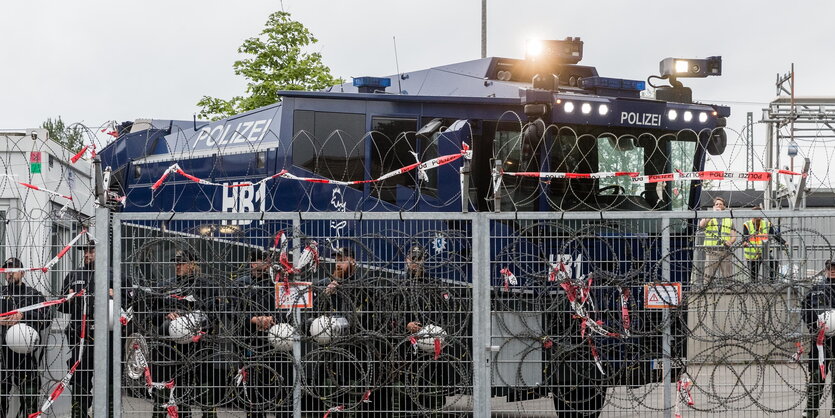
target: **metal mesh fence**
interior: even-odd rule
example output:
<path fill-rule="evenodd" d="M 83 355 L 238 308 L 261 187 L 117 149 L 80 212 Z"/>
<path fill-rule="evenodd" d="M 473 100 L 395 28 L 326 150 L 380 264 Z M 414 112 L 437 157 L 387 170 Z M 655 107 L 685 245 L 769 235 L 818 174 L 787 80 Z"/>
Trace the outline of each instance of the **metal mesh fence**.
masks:
<path fill-rule="evenodd" d="M 743 212 L 723 213 L 662 213 L 648 219 L 641 214 L 362 214 L 284 214 L 116 215 L 111 249 L 101 238 L 94 248 L 83 224 L 62 222 L 63 234 L 18 240 L 41 226 L 7 221 L 2 302 L 2 405 L 6 415 L 83 416 L 107 399 L 121 416 L 189 416 L 362 416 L 711 416 L 824 415 L 832 409 L 829 364 L 833 357 L 835 292 L 829 282 L 833 214 L 826 212 Z M 112 256 L 113 271 L 94 269 L 87 254 L 96 247 L 100 264 Z M 110 387 L 93 387 L 98 376 L 110 378 Z M 109 316 L 97 315 L 96 301 L 109 308 Z"/>
<path fill-rule="evenodd" d="M 397 416 L 401 410 L 415 416 L 454 416 L 471 407 L 461 402 L 471 393 L 471 239 L 471 226 L 467 220 L 344 220 L 208 222 L 189 219 L 167 221 L 165 229 L 154 227 L 155 222 L 122 222 L 121 268 L 135 290 L 128 298 L 133 309 L 131 321 L 124 325 L 123 390 L 131 407 L 122 413 L 143 416 L 176 405 L 179 413 L 198 409 L 204 413 L 246 411 L 252 416 L 301 414 L 321 417 L 329 412 L 365 416 Z M 332 227 L 340 221 L 351 222 L 335 237 Z"/>
<path fill-rule="evenodd" d="M 39 410 L 46 395 L 63 386 L 61 382 L 80 347 L 80 342 L 70 310 L 76 305 L 79 309 L 93 299 L 79 296 L 72 305 L 66 301 L 67 288 L 87 276 L 86 262 L 94 257 L 94 248 L 87 233 L 87 225 L 52 214 L 47 218 L 34 220 L 45 213 L 23 214 L 13 209 L 1 211 L 0 237 L 4 245 L 0 246 L 0 272 L 5 280 L 0 285 L 0 416 L 26 416 Z M 69 410 L 72 400 L 80 405 L 92 399 L 90 380 L 92 363 L 88 363 L 78 370 L 80 378 L 76 380 L 75 396 L 67 396 L 56 402 L 60 409 Z"/>

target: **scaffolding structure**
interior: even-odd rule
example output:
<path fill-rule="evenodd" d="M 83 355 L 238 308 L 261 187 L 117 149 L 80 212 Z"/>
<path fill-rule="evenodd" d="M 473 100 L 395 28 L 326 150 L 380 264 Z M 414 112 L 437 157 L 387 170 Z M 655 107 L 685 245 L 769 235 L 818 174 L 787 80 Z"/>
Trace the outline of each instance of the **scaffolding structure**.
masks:
<path fill-rule="evenodd" d="M 768 108 L 763 109 L 763 118 L 762 122 L 766 123 L 766 167 L 787 168 L 794 171 L 808 172 L 810 163 L 809 159 L 805 158 L 795 167 L 794 157 L 797 153 L 797 141 L 808 141 L 812 140 L 827 141 L 835 138 L 835 97 L 795 97 L 794 92 L 794 70 L 792 65 L 792 71 L 782 76 L 778 75 L 776 85 L 776 93 L 778 97 L 769 103 Z M 782 191 L 775 187 L 776 182 L 769 182 L 764 195 L 764 209 L 780 207 L 782 199 L 788 199 L 789 208 L 803 208 L 806 191 L 806 176 L 796 183 L 789 182 Z M 781 161 L 781 152 L 789 151 L 789 161 Z"/>

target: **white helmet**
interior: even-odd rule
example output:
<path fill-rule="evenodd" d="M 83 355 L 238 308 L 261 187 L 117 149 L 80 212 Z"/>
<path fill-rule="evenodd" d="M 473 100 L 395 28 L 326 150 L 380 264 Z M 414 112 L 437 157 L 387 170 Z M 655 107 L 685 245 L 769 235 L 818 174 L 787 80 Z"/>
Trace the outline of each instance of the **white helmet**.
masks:
<path fill-rule="evenodd" d="M 417 334 L 417 346 L 423 351 L 431 353 L 435 351 L 435 339 L 439 340 L 440 344 L 443 345 L 445 338 L 447 334 L 443 328 L 439 326 L 428 324 L 430 325 L 423 326 Z"/>
<path fill-rule="evenodd" d="M 39 342 L 39 335 L 37 331 L 30 326 L 23 323 L 19 323 L 12 326 L 7 330 L 5 338 L 6 344 L 8 348 L 17 353 L 22 354 L 27 354 L 33 352 Z"/>
<path fill-rule="evenodd" d="M 310 334 L 317 343 L 325 345 L 331 343 L 333 338 L 341 336 L 348 329 L 348 322 L 346 318 L 342 317 L 335 317 L 324 315 L 314 319 L 310 326 Z"/>
<path fill-rule="evenodd" d="M 825 331 L 825 335 L 831 336 L 835 335 L 835 310 L 829 310 L 818 315 L 818 324 L 823 323 L 826 327 Z"/>
<path fill-rule="evenodd" d="M 197 310 L 196 312 L 181 316 L 171 321 L 169 325 L 169 334 L 176 343 L 183 344 L 187 344 L 191 342 L 193 337 L 197 336 L 207 321 L 207 316 Z"/>
<path fill-rule="evenodd" d="M 280 351 L 291 352 L 296 335 L 296 330 L 292 325 L 285 323 L 281 323 L 272 326 L 268 331 L 267 339 L 274 348 Z"/>

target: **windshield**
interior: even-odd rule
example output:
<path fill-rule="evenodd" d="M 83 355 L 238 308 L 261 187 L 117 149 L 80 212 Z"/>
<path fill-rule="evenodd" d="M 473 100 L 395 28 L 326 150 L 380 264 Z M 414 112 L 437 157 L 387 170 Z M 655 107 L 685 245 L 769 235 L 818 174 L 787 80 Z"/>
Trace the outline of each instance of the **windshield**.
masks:
<path fill-rule="evenodd" d="M 520 130 L 498 124 L 494 138 L 494 158 L 501 160 L 505 174 L 502 178 L 502 210 L 642 210 L 683 209 L 687 208 L 691 180 L 660 183 L 635 183 L 630 176 L 610 176 L 595 178 L 562 178 L 552 176 L 526 177 L 507 175 L 508 172 L 595 173 L 629 172 L 644 175 L 671 173 L 676 170 L 689 171 L 693 169 L 696 146 L 695 135 L 682 135 L 660 132 L 629 130 L 606 130 L 584 127 L 585 130 L 571 128 L 543 127 L 532 135 L 528 125 Z"/>

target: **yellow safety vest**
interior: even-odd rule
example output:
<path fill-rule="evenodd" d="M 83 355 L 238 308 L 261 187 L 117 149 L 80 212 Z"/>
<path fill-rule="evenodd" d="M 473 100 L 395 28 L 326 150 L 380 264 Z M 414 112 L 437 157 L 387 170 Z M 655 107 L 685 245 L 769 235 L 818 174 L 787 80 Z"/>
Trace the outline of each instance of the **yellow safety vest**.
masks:
<path fill-rule="evenodd" d="M 709 220 L 706 226 L 704 244 L 706 246 L 717 246 L 726 241 L 730 238 L 732 229 L 732 220 L 729 218 L 722 218 L 721 223 L 721 227 L 720 229 L 715 218 Z"/>
<path fill-rule="evenodd" d="M 747 260 L 754 260 L 761 259 L 762 253 L 762 247 L 768 240 L 768 235 L 770 227 L 770 223 L 766 220 L 761 220 L 759 230 L 756 229 L 753 221 L 749 221 L 745 223 L 748 233 L 748 245 L 744 251 L 744 255 Z"/>

